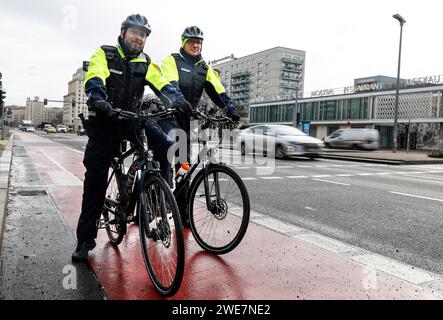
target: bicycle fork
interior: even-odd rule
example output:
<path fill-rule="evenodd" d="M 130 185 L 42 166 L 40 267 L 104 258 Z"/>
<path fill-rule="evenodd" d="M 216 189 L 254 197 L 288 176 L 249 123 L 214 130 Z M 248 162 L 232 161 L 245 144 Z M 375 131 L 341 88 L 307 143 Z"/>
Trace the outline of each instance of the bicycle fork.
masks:
<path fill-rule="evenodd" d="M 215 194 L 215 200 L 211 200 L 211 191 L 209 177 L 209 165 L 204 163 L 204 187 L 206 199 L 206 203 L 208 211 L 215 215 L 222 213 L 223 209 L 221 202 L 219 178 L 218 172 L 213 172 L 213 187 Z"/>

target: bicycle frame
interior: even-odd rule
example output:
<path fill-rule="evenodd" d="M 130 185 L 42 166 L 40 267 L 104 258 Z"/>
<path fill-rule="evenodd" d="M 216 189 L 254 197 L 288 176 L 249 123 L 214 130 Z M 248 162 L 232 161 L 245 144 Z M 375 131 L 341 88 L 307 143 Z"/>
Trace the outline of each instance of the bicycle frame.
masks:
<path fill-rule="evenodd" d="M 120 190 L 123 196 L 121 205 L 124 206 L 127 213 L 133 213 L 138 200 L 137 193 L 143 188 L 142 184 L 144 180 L 144 176 L 146 173 L 151 174 L 160 174 L 160 169 L 156 168 L 154 163 L 152 150 L 148 149 L 148 140 L 144 128 L 136 128 L 137 132 L 136 134 L 139 140 L 137 145 L 133 146 L 128 150 L 121 153 L 115 158 L 111 165 L 118 174 L 117 178 L 122 179 L 121 175 L 125 175 L 124 166 L 124 161 L 136 153 L 136 157 L 130 165 L 136 164 L 137 170 L 135 176 L 131 194 L 127 194 L 127 190 Z"/>
<path fill-rule="evenodd" d="M 182 179 L 176 186 L 174 193 L 176 197 L 183 192 L 185 186 L 190 179 L 191 179 L 192 175 L 201 162 L 204 172 L 205 170 L 204 180 L 204 184 L 206 201 L 207 209 L 211 211 L 215 208 L 214 207 L 210 197 L 209 182 L 208 174 L 210 166 L 216 163 L 214 156 L 214 150 L 220 146 L 222 142 L 222 135 L 220 130 L 219 132 L 219 142 L 217 146 L 211 148 L 207 148 L 207 140 L 202 140 L 203 147 L 201 149 L 197 157 L 197 161 L 191 165 L 189 170 Z M 220 197 L 220 189 L 219 185 L 218 174 L 214 172 L 214 181 L 216 197 L 218 204 Z M 211 120 L 209 117 L 205 116 L 198 112 L 198 116 L 210 122 Z M 201 154 L 205 149 L 205 159 L 201 159 Z"/>

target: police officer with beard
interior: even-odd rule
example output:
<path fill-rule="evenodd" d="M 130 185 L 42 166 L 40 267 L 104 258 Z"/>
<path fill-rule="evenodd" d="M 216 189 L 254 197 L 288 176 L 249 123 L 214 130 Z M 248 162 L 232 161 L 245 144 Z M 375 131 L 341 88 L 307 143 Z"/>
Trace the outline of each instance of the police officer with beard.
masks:
<path fill-rule="evenodd" d="M 190 108 L 180 91 L 172 85 L 162 75 L 160 70 L 143 51 L 146 40 L 151 31 L 147 18 L 139 14 L 134 14 L 127 17 L 121 26 L 121 32 L 116 46 L 102 46 L 94 53 L 89 62 L 88 71 L 85 76 L 84 85 L 85 91 L 88 97 L 88 105 L 90 112 L 88 140 L 83 161 L 86 169 L 83 194 L 82 208 L 77 227 L 77 246 L 72 256 L 72 261 L 83 261 L 87 259 L 89 250 L 94 248 L 97 235 L 96 221 L 100 219 L 101 212 L 104 202 L 109 168 L 113 158 L 118 150 L 121 141 L 126 139 L 130 140 L 135 137 L 135 129 L 132 122 L 112 119 L 114 107 L 135 112 L 143 96 L 144 86 L 148 85 L 165 104 L 175 106 L 179 112 L 184 112 Z M 164 133 L 153 121 L 146 126 L 146 133 L 156 160 L 167 163 L 166 152 L 175 142 Z M 96 115 L 91 118 L 91 112 Z"/>

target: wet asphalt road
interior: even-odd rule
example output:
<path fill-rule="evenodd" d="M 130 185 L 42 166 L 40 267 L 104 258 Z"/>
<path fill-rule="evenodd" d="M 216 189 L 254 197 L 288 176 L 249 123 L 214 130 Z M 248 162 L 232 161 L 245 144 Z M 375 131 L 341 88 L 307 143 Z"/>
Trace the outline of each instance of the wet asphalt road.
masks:
<path fill-rule="evenodd" d="M 443 215 L 441 215 L 443 198 L 443 165 L 395 166 L 359 163 L 324 159 L 313 161 L 302 159 L 275 161 L 275 169 L 271 174 L 263 176 L 259 175 L 259 167 L 266 165 L 267 159 L 259 158 L 253 160 L 251 156 L 241 158 L 237 151 L 232 157 L 236 171 L 243 177 L 249 191 L 252 209 L 256 211 L 347 243 L 442 275 L 443 271 L 443 252 L 440 247 L 443 240 Z M 48 135 L 44 133 L 37 133 L 55 142 L 83 153 L 88 137 L 65 134 Z M 29 225 L 17 219 L 15 231 L 13 223 L 7 232 L 16 232 L 16 242 L 28 232 L 19 230 L 18 225 Z M 40 209 L 31 209 L 37 212 L 33 219 L 44 219 L 40 211 L 54 215 L 55 211 Z M 62 269 L 71 262 L 58 260 L 56 272 L 63 276 Z M 73 236 L 59 250 L 72 250 L 74 243 Z M 101 292 L 90 288 L 83 297 L 89 294 L 96 298 L 101 298 Z M 21 259 L 35 258 L 33 252 L 27 252 L 24 247 Z M 12 202 L 14 206 L 14 196 L 22 206 L 21 195 L 12 193 Z M 50 239 L 42 238 L 42 249 L 50 245 Z M 58 232 L 67 227 L 59 217 L 61 225 L 56 228 Z M 24 162 L 19 172 L 26 172 L 30 170 Z M 24 177 L 16 180 L 13 176 L 11 183 L 15 188 L 16 181 L 23 181 Z M 4 242 L 5 249 L 18 244 Z M 53 285 L 59 287 L 63 278 L 59 278 Z M 48 277 L 47 282 L 54 281 L 53 275 Z M 49 216 L 47 220 L 52 222 L 57 220 Z M 36 237 L 31 237 L 27 241 L 32 241 Z M 17 211 L 24 210 L 18 206 Z M 36 280 L 42 277 L 39 273 Z M 61 294 L 66 294 L 66 289 Z"/>
<path fill-rule="evenodd" d="M 396 166 L 354 162 L 350 161 L 320 159 L 313 161 L 305 159 L 275 160 L 273 173 L 265 176 L 258 175 L 260 167 L 266 166 L 269 160 L 265 158 L 253 158 L 249 155 L 242 158 L 236 150 L 228 161 L 233 161 L 237 172 L 244 178 L 250 194 L 252 209 L 287 222 L 380 254 L 443 275 L 443 251 L 440 246 L 443 241 L 443 165 Z M 49 135 L 49 139 L 83 152 L 88 138 L 71 135 Z"/>

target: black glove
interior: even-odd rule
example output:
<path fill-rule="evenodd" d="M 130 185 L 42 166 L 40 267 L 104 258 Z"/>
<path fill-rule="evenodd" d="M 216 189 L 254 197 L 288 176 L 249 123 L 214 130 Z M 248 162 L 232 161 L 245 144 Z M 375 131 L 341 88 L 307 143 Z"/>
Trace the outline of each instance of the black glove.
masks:
<path fill-rule="evenodd" d="M 236 122 L 240 120 L 240 116 L 234 111 L 232 112 L 228 111 L 227 113 L 227 117 L 228 117 L 232 120 Z"/>
<path fill-rule="evenodd" d="M 113 109 L 112 105 L 108 102 L 103 100 L 95 101 L 91 109 L 96 112 L 97 116 L 102 117 L 112 117 L 113 113 Z"/>
<path fill-rule="evenodd" d="M 189 118 L 191 117 L 192 113 L 193 110 L 191 105 L 188 101 L 184 100 L 183 100 L 175 103 L 174 106 L 182 117 Z"/>

